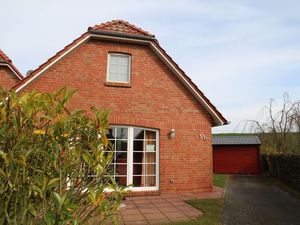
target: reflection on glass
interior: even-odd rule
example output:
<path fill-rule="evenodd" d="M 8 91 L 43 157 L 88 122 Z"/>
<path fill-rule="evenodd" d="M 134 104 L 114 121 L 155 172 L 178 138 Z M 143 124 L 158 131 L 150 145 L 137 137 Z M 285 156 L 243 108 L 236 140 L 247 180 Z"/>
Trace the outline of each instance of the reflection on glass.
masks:
<path fill-rule="evenodd" d="M 142 129 L 134 128 L 134 139 L 142 139 L 143 141 L 144 137 L 144 130 Z"/>
<path fill-rule="evenodd" d="M 109 128 L 107 131 L 106 135 L 108 139 L 114 139 L 115 137 L 115 128 Z"/>
<path fill-rule="evenodd" d="M 128 128 L 122 128 L 118 127 L 116 128 L 117 130 L 116 139 L 127 139 L 128 137 Z"/>
<path fill-rule="evenodd" d="M 125 141 L 121 140 L 117 140 L 116 143 L 116 149 L 114 150 L 119 151 L 127 151 L 127 140 Z"/>

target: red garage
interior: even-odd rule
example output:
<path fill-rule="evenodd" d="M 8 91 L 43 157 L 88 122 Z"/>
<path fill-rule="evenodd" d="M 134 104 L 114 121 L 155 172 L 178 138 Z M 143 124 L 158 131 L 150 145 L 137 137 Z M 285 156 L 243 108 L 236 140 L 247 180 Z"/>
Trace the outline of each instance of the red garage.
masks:
<path fill-rule="evenodd" d="M 259 150 L 261 142 L 257 136 L 247 136 L 213 136 L 213 165 L 214 173 L 239 174 L 260 174 L 260 155 Z"/>

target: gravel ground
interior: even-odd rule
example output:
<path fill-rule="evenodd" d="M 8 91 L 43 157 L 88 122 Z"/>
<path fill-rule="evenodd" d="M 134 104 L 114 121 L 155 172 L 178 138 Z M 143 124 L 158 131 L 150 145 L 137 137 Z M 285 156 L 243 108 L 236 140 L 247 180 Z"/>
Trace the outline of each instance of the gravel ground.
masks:
<path fill-rule="evenodd" d="M 231 176 L 226 183 L 225 198 L 224 208 L 222 216 L 222 224 L 225 225 L 300 225 L 300 199 L 285 190 L 278 185 L 275 180 L 267 176 Z"/>

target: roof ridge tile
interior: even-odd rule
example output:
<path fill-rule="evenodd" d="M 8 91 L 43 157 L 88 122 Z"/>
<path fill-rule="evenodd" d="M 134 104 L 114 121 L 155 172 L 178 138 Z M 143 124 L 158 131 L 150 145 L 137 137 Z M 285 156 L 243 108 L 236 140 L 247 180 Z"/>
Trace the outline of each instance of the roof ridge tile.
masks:
<path fill-rule="evenodd" d="M 149 32 L 144 30 L 141 28 L 129 23 L 129 22 L 122 20 L 121 20 L 117 19 L 119 20 L 114 20 L 103 23 L 89 27 L 89 29 L 99 30 L 104 31 L 106 31 L 129 34 L 139 34 L 141 35 L 154 37 L 154 35 Z"/>

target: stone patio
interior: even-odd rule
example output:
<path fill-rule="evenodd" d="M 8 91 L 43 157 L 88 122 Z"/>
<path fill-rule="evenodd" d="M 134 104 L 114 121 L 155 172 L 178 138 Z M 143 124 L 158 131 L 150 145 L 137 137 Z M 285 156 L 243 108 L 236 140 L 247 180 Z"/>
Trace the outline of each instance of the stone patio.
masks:
<path fill-rule="evenodd" d="M 123 203 L 127 206 L 122 210 L 120 211 L 119 220 L 120 224 L 127 225 L 133 225 L 137 224 L 141 225 L 158 224 L 165 224 L 173 222 L 185 221 L 194 219 L 202 215 L 202 212 L 191 206 L 184 201 L 187 200 L 193 199 L 216 198 L 221 198 L 223 195 L 223 189 L 215 187 L 213 192 L 201 193 L 197 193 L 181 195 L 169 195 L 153 196 L 131 197 L 126 197 Z"/>

